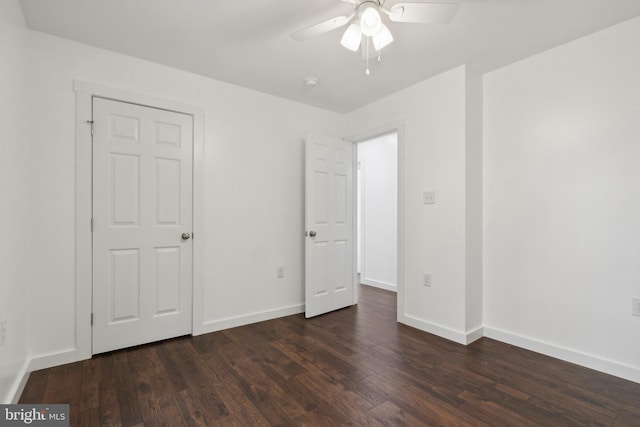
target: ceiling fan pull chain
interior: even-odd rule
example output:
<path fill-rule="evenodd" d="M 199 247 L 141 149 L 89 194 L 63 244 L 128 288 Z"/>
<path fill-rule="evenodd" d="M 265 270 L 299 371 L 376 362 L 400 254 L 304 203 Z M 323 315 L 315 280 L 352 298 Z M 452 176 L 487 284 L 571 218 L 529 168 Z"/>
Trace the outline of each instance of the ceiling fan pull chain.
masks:
<path fill-rule="evenodd" d="M 366 66 L 365 75 L 370 75 L 369 62 L 369 37 L 367 37 L 366 42 Z"/>

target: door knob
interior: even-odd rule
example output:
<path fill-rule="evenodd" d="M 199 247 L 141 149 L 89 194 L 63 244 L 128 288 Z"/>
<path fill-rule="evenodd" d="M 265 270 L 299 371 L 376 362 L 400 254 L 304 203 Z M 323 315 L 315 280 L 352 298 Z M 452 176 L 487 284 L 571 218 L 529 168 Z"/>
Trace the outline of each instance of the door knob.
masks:
<path fill-rule="evenodd" d="M 188 240 L 191 236 L 190 234 L 185 232 L 184 234 L 183 232 L 181 236 L 183 240 Z"/>
<path fill-rule="evenodd" d="M 310 237 L 314 237 L 316 236 L 316 232 L 314 231 L 310 231 L 309 234 Z"/>

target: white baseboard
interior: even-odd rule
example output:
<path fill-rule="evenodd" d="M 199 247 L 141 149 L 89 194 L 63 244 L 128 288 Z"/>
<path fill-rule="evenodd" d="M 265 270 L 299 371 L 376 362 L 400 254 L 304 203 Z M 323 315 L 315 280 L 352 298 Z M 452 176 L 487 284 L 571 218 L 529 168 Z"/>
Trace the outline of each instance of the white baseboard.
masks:
<path fill-rule="evenodd" d="M 466 333 L 466 345 L 470 344 L 479 339 L 485 336 L 484 327 L 477 327 L 477 328 L 470 331 Z"/>
<path fill-rule="evenodd" d="M 75 362 L 89 358 L 87 357 L 82 357 L 81 353 L 75 349 L 70 349 L 58 352 L 30 358 L 25 361 L 16 378 L 14 385 L 9 394 L 10 403 L 17 403 L 21 396 L 28 381 L 31 372 L 38 370 Z"/>
<path fill-rule="evenodd" d="M 361 284 L 386 290 L 394 292 L 397 292 L 397 287 L 395 284 L 384 282 L 374 280 L 365 278 L 361 278 L 360 282 Z"/>
<path fill-rule="evenodd" d="M 304 304 L 298 304 L 296 305 L 239 316 L 217 320 L 206 322 L 195 330 L 195 327 L 194 330 L 193 335 L 198 335 L 246 325 L 296 314 L 303 313 L 305 308 Z"/>
<path fill-rule="evenodd" d="M 77 349 L 67 349 L 57 352 L 38 356 L 31 359 L 28 368 L 29 372 L 61 365 L 72 363 L 91 358 L 91 354 L 83 356 Z"/>
<path fill-rule="evenodd" d="M 567 348 L 509 332 L 502 330 L 484 326 L 484 336 L 519 347 L 591 369 L 631 381 L 640 383 L 640 367 L 636 367 L 605 359 L 597 356 L 591 355 Z"/>
<path fill-rule="evenodd" d="M 29 364 L 29 360 L 26 360 L 23 364 L 9 393 L 9 402 L 3 402 L 6 403 L 16 404 L 19 400 L 30 376 L 30 372 L 28 368 Z"/>
<path fill-rule="evenodd" d="M 406 315 L 402 316 L 399 316 L 398 321 L 404 324 L 455 342 L 463 345 L 467 345 L 480 338 L 484 335 L 484 331 L 482 327 L 479 327 L 469 332 L 458 331 L 444 326 L 429 322 L 423 320 L 410 315 Z"/>

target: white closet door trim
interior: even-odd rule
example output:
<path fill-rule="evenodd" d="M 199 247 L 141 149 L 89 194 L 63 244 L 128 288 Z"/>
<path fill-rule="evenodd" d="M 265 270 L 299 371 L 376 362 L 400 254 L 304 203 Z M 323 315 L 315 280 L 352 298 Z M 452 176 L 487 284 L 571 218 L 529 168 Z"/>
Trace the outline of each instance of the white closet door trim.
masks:
<path fill-rule="evenodd" d="M 75 260 L 76 275 L 75 280 L 75 322 L 75 347 L 63 352 L 39 357 L 32 361 L 31 368 L 40 369 L 61 364 L 91 358 L 91 326 L 90 322 L 92 297 L 91 272 L 91 232 L 90 228 L 91 208 L 91 140 L 90 125 L 86 122 L 91 119 L 92 96 L 96 96 L 190 114 L 194 117 L 193 201 L 194 231 L 193 276 L 193 335 L 203 334 L 203 264 L 204 242 L 199 236 L 203 236 L 204 185 L 203 162 L 204 138 L 204 108 L 140 93 L 78 81 L 74 81 L 74 90 L 76 94 L 76 139 L 75 220 L 76 228 L 75 245 L 76 249 Z"/>

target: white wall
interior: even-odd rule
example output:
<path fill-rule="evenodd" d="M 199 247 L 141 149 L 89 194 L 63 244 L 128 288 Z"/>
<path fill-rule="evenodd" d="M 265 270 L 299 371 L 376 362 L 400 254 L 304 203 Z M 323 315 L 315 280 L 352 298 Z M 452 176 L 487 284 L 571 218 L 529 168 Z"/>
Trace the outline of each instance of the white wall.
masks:
<path fill-rule="evenodd" d="M 200 236 L 205 242 L 204 300 L 200 302 L 204 309 L 203 330 L 211 330 L 303 310 L 302 270 L 303 244 L 303 139 L 307 131 L 341 136 L 343 119 L 339 115 L 180 71 L 38 33 L 28 32 L 32 57 L 29 77 L 33 102 L 29 118 L 34 125 L 31 132 L 32 153 L 30 161 L 33 176 L 31 236 L 34 250 L 28 260 L 39 267 L 34 270 L 30 301 L 34 326 L 31 331 L 31 347 L 34 358 L 45 357 L 37 366 L 46 366 L 48 357 L 69 351 L 74 345 L 74 225 L 81 219 L 74 218 L 75 104 L 72 82 L 76 79 L 203 107 L 205 111 L 204 198 L 204 235 Z M 285 266 L 285 279 L 276 279 L 277 266 Z"/>
<path fill-rule="evenodd" d="M 359 217 L 361 231 L 360 242 L 361 283 L 389 290 L 396 290 L 397 276 L 397 133 L 393 132 L 357 143 L 359 171 L 359 199 L 361 211 Z"/>
<path fill-rule="evenodd" d="M 399 298 L 399 321 L 460 342 L 467 342 L 465 298 L 466 286 L 466 240 L 465 227 L 466 205 L 466 145 L 465 132 L 466 78 L 465 67 L 459 67 L 373 103 L 348 115 L 350 132 L 359 133 L 375 128 L 380 129 L 385 120 L 404 123 L 404 129 L 399 135 L 399 177 L 401 185 L 399 220 L 404 231 L 398 238 L 402 246 L 398 255 L 404 258 L 404 268 L 398 274 Z M 436 205 L 424 205 L 422 195 L 424 191 L 436 191 Z M 424 287 L 422 283 L 423 271 L 432 274 L 432 287 Z"/>
<path fill-rule="evenodd" d="M 484 188 L 484 319 L 487 334 L 498 338 L 640 382 L 640 317 L 631 317 L 631 297 L 640 297 L 640 58 L 640 22 L 638 18 L 535 56 L 491 73 L 485 77 Z"/>
<path fill-rule="evenodd" d="M 30 222 L 29 218 L 29 179 L 33 172 L 29 163 L 29 148 L 27 132 L 28 116 L 28 83 L 25 77 L 28 71 L 28 51 L 22 14 L 18 1 L 1 1 L 0 6 L 0 127 L 2 134 L 0 141 L 0 223 L 4 225 L 0 238 L 0 320 L 6 320 L 6 341 L 0 348 L 0 403 L 6 403 L 13 400 L 26 369 L 29 356 L 28 349 L 28 306 L 27 295 L 30 273 L 33 269 L 28 251 Z"/>

